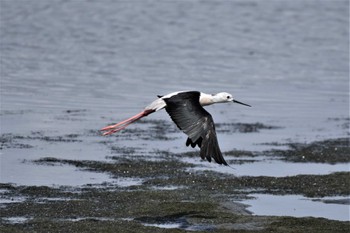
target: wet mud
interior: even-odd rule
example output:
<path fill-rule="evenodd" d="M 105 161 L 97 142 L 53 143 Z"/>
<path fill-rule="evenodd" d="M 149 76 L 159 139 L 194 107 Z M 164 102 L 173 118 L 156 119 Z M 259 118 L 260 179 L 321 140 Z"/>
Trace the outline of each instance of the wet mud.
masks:
<path fill-rule="evenodd" d="M 306 144 L 294 143 L 289 144 L 290 150 L 277 150 L 266 153 L 275 156 L 280 155 L 284 160 L 294 162 L 307 162 L 328 163 L 332 164 L 346 162 L 350 162 L 349 149 L 349 138 L 340 138 L 336 139 L 333 139 Z"/>
<path fill-rule="evenodd" d="M 158 159 L 150 160 L 142 157 L 142 148 L 122 147 L 116 146 L 113 139 L 102 138 L 93 142 L 108 147 L 111 155 L 106 155 L 109 161 L 75 160 L 64 159 L 50 156 L 30 161 L 26 161 L 38 166 L 74 166 L 76 169 L 108 174 L 114 179 L 132 179 L 140 181 L 133 184 L 122 186 L 112 182 L 107 182 L 100 184 L 88 184 L 80 186 L 22 186 L 9 183 L 0 184 L 1 206 L 1 232 L 126 232 L 173 232 L 196 231 L 223 232 L 306 232 L 348 232 L 350 228 L 349 221 L 337 221 L 324 218 L 305 217 L 261 216 L 253 215 L 240 200 L 248 199 L 250 194 L 263 193 L 278 195 L 299 194 L 319 202 L 347 205 L 349 200 L 345 198 L 341 200 L 323 200 L 321 197 L 350 196 L 349 186 L 350 172 L 337 172 L 324 175 L 301 175 L 281 177 L 259 176 L 239 176 L 207 170 L 200 171 L 192 170 L 197 165 L 180 159 L 186 157 L 200 160 L 198 152 L 174 153 L 167 151 L 154 151 Z M 224 153 L 232 161 L 239 160 L 242 156 L 250 158 L 253 162 L 257 156 L 273 157 L 295 163 L 306 163 L 310 162 L 325 163 L 349 162 L 350 155 L 349 138 L 340 138 L 304 144 L 289 143 L 287 150 L 272 150 L 260 152 L 232 150 Z M 39 141 L 46 143 L 60 143 L 67 144 L 84 142 L 84 137 L 99 137 L 99 131 L 89 130 L 82 134 L 70 134 L 59 136 L 48 136 L 41 132 L 33 132 L 29 135 L 19 135 L 5 134 L 0 137 L 1 149 L 20 148 L 22 152 L 35 146 L 32 142 Z M 142 121 L 134 128 L 128 129 L 115 136 L 118 140 L 172 140 L 176 128 L 163 121 Z M 219 125 L 217 130 L 226 131 L 255 132 L 261 129 L 275 129 L 275 127 L 257 124 L 241 124 Z M 239 166 L 240 162 L 231 164 L 232 168 Z M 142 124 L 147 124 L 147 130 L 143 129 Z M 68 114 L 76 113 L 69 110 Z"/>

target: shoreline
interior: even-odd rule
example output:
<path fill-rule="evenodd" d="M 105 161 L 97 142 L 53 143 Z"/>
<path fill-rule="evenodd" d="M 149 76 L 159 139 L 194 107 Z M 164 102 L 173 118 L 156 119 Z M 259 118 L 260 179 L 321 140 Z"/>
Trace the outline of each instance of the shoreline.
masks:
<path fill-rule="evenodd" d="M 348 183 L 350 172 L 338 172 L 321 175 L 301 175 L 281 177 L 257 176 L 239 176 L 208 170 L 193 170 L 197 165 L 182 161 L 179 156 L 192 158 L 196 153 L 175 154 L 159 152 L 159 160 L 143 160 L 138 157 L 128 156 L 124 158 L 116 156 L 111 157 L 112 161 L 70 160 L 47 157 L 32 161 L 35 165 L 56 166 L 72 166 L 80 170 L 108 174 L 114 179 L 125 179 L 125 185 L 109 182 L 72 187 L 66 186 L 19 186 L 11 184 L 0 184 L 1 196 L 1 222 L 0 231 L 5 232 L 43 232 L 49 229 L 53 232 L 71 232 L 79 229 L 85 232 L 99 231 L 138 232 L 161 232 L 202 231 L 229 232 L 233 230 L 250 232 L 287 231 L 332 232 L 347 232 L 350 226 L 348 221 L 337 221 L 324 218 L 276 216 L 259 216 L 251 213 L 241 201 L 249 199 L 253 194 L 286 195 L 301 195 L 312 200 L 327 203 L 322 197 L 335 197 L 344 196 L 342 200 L 327 200 L 330 204 L 349 205 L 350 190 Z M 348 146 L 348 138 L 339 138 L 301 145 L 291 143 L 288 150 L 272 150 L 263 152 L 264 156 L 270 156 L 293 163 L 349 163 L 350 148 Z M 230 161 L 241 158 L 242 152 L 231 151 L 225 154 Z M 257 153 L 248 151 L 243 154 L 253 159 Z M 123 154 L 131 154 L 136 151 L 124 149 Z M 60 138 L 60 142 L 67 143 L 73 142 Z M 71 137 L 74 143 L 77 138 Z"/>

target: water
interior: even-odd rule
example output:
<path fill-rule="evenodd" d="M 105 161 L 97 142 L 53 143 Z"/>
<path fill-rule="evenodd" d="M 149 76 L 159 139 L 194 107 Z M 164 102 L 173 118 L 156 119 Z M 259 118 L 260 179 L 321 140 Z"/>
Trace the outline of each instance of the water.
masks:
<path fill-rule="evenodd" d="M 349 136 L 349 1 L 198 1 L 94 1 L 38 1 L 2 0 L 0 4 L 1 62 L 1 133 L 25 137 L 41 133 L 49 137 L 77 134 L 82 141 L 74 143 L 62 143 L 30 139 L 21 141 L 29 144 L 33 148 L 2 148 L 0 160 L 0 182 L 10 182 L 23 185 L 83 185 L 89 183 L 101 183 L 110 179 L 108 175 L 78 170 L 69 166 L 49 166 L 33 164 L 32 160 L 47 157 L 81 160 L 96 160 L 109 161 L 110 150 L 101 144 L 101 137 L 91 132 L 113 122 L 119 121 L 138 112 L 160 94 L 181 90 L 198 90 L 209 93 L 224 91 L 231 92 L 239 100 L 254 106 L 250 108 L 237 105 L 220 105 L 208 107 L 217 123 L 231 122 L 260 123 L 282 127 L 274 130 L 263 130 L 258 133 L 248 134 L 218 135 L 222 151 L 235 149 L 252 150 L 270 149 L 267 143 L 303 142 Z M 160 143 L 156 141 L 115 142 L 120 145 L 135 144 L 144 151 L 163 149 L 176 153 L 185 151 L 182 147 L 185 136 L 179 133 L 174 141 Z M 149 118 L 170 120 L 165 112 L 160 112 Z M 303 173 L 302 168 L 293 174 Z M 335 171 L 344 169 L 338 166 Z"/>
<path fill-rule="evenodd" d="M 326 163 L 295 163 L 287 162 L 273 158 L 268 158 L 261 156 L 263 157 L 255 157 L 253 158 L 255 161 L 250 162 L 246 162 L 238 165 L 234 164 L 232 167 L 228 167 L 218 166 L 214 163 L 209 163 L 205 161 L 194 158 L 182 158 L 181 161 L 192 164 L 196 165 L 196 167 L 187 169 L 190 171 L 203 171 L 207 170 L 219 172 L 219 173 L 232 174 L 236 176 L 251 176 L 256 177 L 261 176 L 278 177 L 282 177 L 300 175 L 325 175 L 330 174 L 336 172 L 345 172 L 349 171 L 350 163 L 324 164 Z M 250 161 L 252 158 L 246 157 L 241 157 L 240 160 L 245 160 Z M 233 164 L 228 161 L 229 164 Z"/>
<path fill-rule="evenodd" d="M 254 194 L 251 199 L 246 200 L 241 202 L 250 206 L 247 209 L 257 215 L 280 216 L 308 217 L 312 216 L 315 217 L 321 217 L 335 220 L 346 221 L 350 221 L 349 214 L 349 204 L 331 203 L 323 203 L 319 200 L 315 200 L 298 195 L 286 195 L 282 196 L 278 195 L 262 194 Z M 338 198 L 331 197 L 329 198 L 322 198 L 322 200 L 332 199 L 333 200 Z M 350 197 L 342 197 L 340 198 L 349 200 Z"/>
<path fill-rule="evenodd" d="M 168 224 L 144 224 L 145 226 L 149 226 L 162 228 L 167 229 L 180 228 L 182 224 L 180 223 L 170 223 Z"/>
<path fill-rule="evenodd" d="M 39 165 L 21 163 L 20 161 L 14 161 L 8 164 L 3 164 L 3 162 L 9 162 L 9 159 L 2 159 L 1 176 L 0 183 L 13 183 L 17 185 L 22 185 L 39 186 L 43 185 L 48 186 L 80 186 L 88 184 L 98 184 L 106 182 L 111 182 L 115 181 L 107 174 L 103 173 L 97 173 L 86 171 L 79 170 L 73 166 L 37 166 Z M 6 155 L 5 153 L 0 156 Z"/>
<path fill-rule="evenodd" d="M 21 224 L 26 222 L 32 219 L 33 218 L 27 217 L 23 217 L 17 216 L 19 217 L 11 217 L 1 218 L 5 221 L 12 224 Z"/>
<path fill-rule="evenodd" d="M 187 225 L 183 223 L 176 223 L 178 222 L 173 223 L 169 222 L 171 223 L 164 223 L 156 224 L 158 223 L 152 224 L 145 223 L 142 225 L 147 226 L 160 228 L 167 229 L 176 229 L 178 228 L 183 229 L 186 231 L 213 231 L 215 228 L 209 225 L 188 225 L 188 222 Z"/>

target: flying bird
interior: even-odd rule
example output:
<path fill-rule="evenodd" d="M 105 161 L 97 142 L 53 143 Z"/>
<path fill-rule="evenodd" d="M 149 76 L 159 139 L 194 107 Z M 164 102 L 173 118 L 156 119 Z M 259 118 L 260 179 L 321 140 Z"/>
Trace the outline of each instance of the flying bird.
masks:
<path fill-rule="evenodd" d="M 200 157 L 210 162 L 212 159 L 219 164 L 228 165 L 224 158 L 220 150 L 216 134 L 214 122 L 212 117 L 203 107 L 211 104 L 232 102 L 251 107 L 250 105 L 238 101 L 233 98 L 231 94 L 225 92 L 221 92 L 216 94 L 207 94 L 196 91 L 178 91 L 162 96 L 158 96 L 158 98 L 150 104 L 141 112 L 132 117 L 113 125 L 102 128 L 101 131 L 105 131 L 102 135 L 109 135 L 118 132 L 134 122 L 152 113 L 165 109 L 179 129 L 183 131 L 188 137 L 186 142 L 186 146 L 191 145 L 194 149 L 197 145 L 200 149 Z"/>

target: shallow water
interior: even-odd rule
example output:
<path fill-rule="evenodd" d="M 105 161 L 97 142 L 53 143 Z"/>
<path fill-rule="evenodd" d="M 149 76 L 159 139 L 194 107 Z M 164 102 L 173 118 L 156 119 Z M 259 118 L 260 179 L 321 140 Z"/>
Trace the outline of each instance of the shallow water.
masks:
<path fill-rule="evenodd" d="M 257 215 L 282 216 L 306 217 L 310 216 L 317 217 L 321 217 L 335 220 L 346 221 L 350 221 L 349 214 L 349 204 L 323 203 L 318 200 L 316 201 L 312 199 L 304 197 L 300 195 L 286 195 L 282 196 L 278 195 L 262 194 L 255 194 L 251 196 L 253 198 L 241 202 L 250 206 L 247 209 Z M 344 199 L 349 199 L 350 197 L 341 197 L 339 198 L 330 197 L 326 198 L 322 198 L 322 200 L 333 199 L 331 200 Z"/>
<path fill-rule="evenodd" d="M 112 181 L 109 175 L 79 170 L 67 165 L 57 166 L 38 165 L 30 161 L 46 157 L 79 160 L 97 160 L 110 161 L 110 156 L 116 155 L 103 142 L 110 140 L 114 145 L 122 147 L 135 147 L 142 155 L 161 150 L 177 153 L 188 151 L 183 145 L 186 138 L 181 132 L 172 134 L 173 139 L 168 141 L 141 139 L 119 140 L 113 137 L 107 138 L 100 137 L 96 131 L 107 124 L 121 120 L 140 111 L 159 94 L 182 90 L 198 90 L 209 93 L 224 91 L 232 92 L 238 100 L 250 104 L 252 108 L 236 105 L 220 105 L 208 107 L 217 123 L 237 122 L 270 124 L 279 128 L 251 133 L 218 133 L 221 150 L 228 151 L 233 149 L 248 150 L 267 150 L 273 147 L 270 143 L 303 142 L 349 136 L 349 37 L 349 14 L 347 1 L 193 1 L 168 1 L 164 2 L 148 1 L 133 2 L 105 0 L 101 2 L 82 1 L 36 1 L 2 0 L 1 5 L 1 88 L 1 134 L 11 134 L 17 144 L 10 148 L 2 148 L 0 156 L 0 183 L 9 182 L 22 185 L 79 185 Z M 241 164 L 234 172 L 252 175 L 253 166 L 267 167 L 259 171 L 269 171 L 272 176 L 304 174 L 306 167 L 283 163 L 290 172 L 281 174 L 271 168 L 282 164 L 273 163 Z M 309 164 L 313 174 L 343 170 L 346 165 L 321 165 Z M 148 118 L 171 121 L 165 112 L 160 112 Z M 58 137 L 68 138 L 72 134 L 77 134 L 77 142 L 55 141 Z M 217 170 L 223 167 L 205 165 L 208 169 Z M 43 135 L 48 139 L 37 139 L 34 135 Z"/>
<path fill-rule="evenodd" d="M 232 164 L 230 167 L 226 166 L 219 166 L 213 163 L 208 163 L 205 161 L 201 161 L 197 159 L 189 158 L 184 158 L 180 160 L 191 164 L 195 164 L 197 167 L 188 169 L 190 171 L 203 171 L 207 170 L 219 172 L 219 173 L 232 174 L 236 176 L 259 176 L 280 177 L 300 175 L 323 175 L 330 174 L 334 172 L 345 172 L 349 171 L 350 163 L 339 163 L 335 164 L 317 163 L 295 163 L 287 162 L 272 158 L 261 157 L 261 158 L 254 157 L 252 162 L 252 158 L 247 157 L 247 158 L 241 157 L 238 161 L 248 161 L 241 164 Z M 233 160 L 237 162 L 238 160 Z"/>
<path fill-rule="evenodd" d="M 19 224 L 24 223 L 32 219 L 33 218 L 27 217 L 7 217 L 9 218 L 4 218 L 2 219 L 9 223 L 14 224 Z"/>

